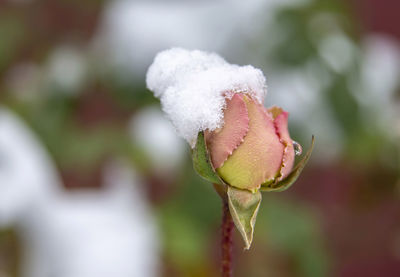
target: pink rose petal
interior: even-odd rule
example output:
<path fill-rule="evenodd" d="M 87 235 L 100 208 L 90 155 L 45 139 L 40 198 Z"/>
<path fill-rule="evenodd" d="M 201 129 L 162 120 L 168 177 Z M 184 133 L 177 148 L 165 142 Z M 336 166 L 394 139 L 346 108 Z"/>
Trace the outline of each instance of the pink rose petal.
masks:
<path fill-rule="evenodd" d="M 281 142 L 284 146 L 284 150 L 281 168 L 277 181 L 284 179 L 292 170 L 294 162 L 295 156 L 292 139 L 290 137 L 288 129 L 288 112 L 285 111 L 278 107 L 273 107 L 268 109 L 268 112 L 271 113 L 274 118 L 274 123 L 276 130 Z"/>
<path fill-rule="evenodd" d="M 247 109 L 242 94 L 234 94 L 232 98 L 226 101 L 226 108 L 224 112 L 224 125 L 221 129 L 210 132 L 207 133 L 206 138 L 213 165 L 216 169 L 222 166 L 227 159 L 232 153 L 243 141 L 243 139 L 247 133 L 249 128 L 249 119 Z"/>
<path fill-rule="evenodd" d="M 273 180 L 279 171 L 281 166 L 284 147 L 280 140 L 273 122 L 273 118 L 265 109 L 262 105 L 245 96 L 245 100 L 250 120 L 249 125 L 249 130 L 243 141 L 239 146 L 227 160 L 222 167 L 217 170 L 221 177 L 230 185 L 242 189 L 247 189 L 253 191 L 257 190 L 266 180 Z"/>

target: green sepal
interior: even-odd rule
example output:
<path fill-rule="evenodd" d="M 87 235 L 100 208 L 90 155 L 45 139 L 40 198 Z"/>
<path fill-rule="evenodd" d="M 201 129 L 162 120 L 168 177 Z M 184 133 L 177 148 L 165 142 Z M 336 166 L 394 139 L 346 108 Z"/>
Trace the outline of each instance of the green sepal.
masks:
<path fill-rule="evenodd" d="M 247 190 L 243 190 L 234 188 L 230 186 L 227 186 L 227 191 L 229 207 L 230 212 L 233 220 L 243 239 L 245 243 L 245 250 L 248 250 L 250 247 L 253 239 L 254 227 L 256 220 L 257 215 L 260 205 L 262 197 L 260 191 L 253 193 Z"/>
<path fill-rule="evenodd" d="M 285 190 L 289 188 L 297 179 L 301 173 L 308 161 L 311 155 L 312 151 L 314 147 L 314 140 L 315 142 L 314 136 L 312 136 L 311 145 L 309 149 L 303 158 L 286 178 L 281 181 L 277 183 L 271 183 L 267 185 L 262 184 L 261 189 L 262 191 L 273 192 L 280 192 Z"/>
<path fill-rule="evenodd" d="M 192 155 L 193 165 L 195 170 L 200 176 L 209 181 L 213 183 L 222 184 L 223 183 L 215 171 L 211 163 L 210 156 L 206 144 L 204 134 L 203 132 L 199 132 L 195 148 L 192 151 Z"/>

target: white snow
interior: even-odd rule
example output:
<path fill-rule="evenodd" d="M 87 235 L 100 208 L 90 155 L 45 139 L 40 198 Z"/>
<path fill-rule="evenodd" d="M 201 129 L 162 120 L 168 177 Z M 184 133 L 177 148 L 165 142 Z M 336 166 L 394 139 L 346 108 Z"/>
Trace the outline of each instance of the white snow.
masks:
<path fill-rule="evenodd" d="M 134 115 L 131 120 L 129 126 L 129 132 L 134 143 L 142 149 L 148 157 L 152 167 L 155 171 L 167 173 L 176 172 L 181 169 L 181 166 L 185 156 L 186 144 L 184 140 L 178 137 L 170 121 L 165 118 L 165 117 L 158 107 L 151 106 L 144 108 Z"/>
<path fill-rule="evenodd" d="M 337 31 L 337 33 L 328 36 L 320 41 L 318 47 L 318 52 L 324 62 L 333 70 L 338 73 L 343 73 L 347 71 L 354 64 L 356 55 L 356 51 L 357 49 L 355 45 L 347 35 L 341 32 Z"/>
<path fill-rule="evenodd" d="M 124 277 L 147 276 L 151 277 L 159 276 L 159 238 L 157 228 L 149 206 L 143 193 L 139 188 L 143 187 L 130 166 L 122 161 L 116 161 L 107 165 L 103 178 L 103 189 L 71 192 L 64 191 L 57 171 L 49 156 L 32 133 L 19 118 L 6 108 L 0 106 L 0 230 L 12 226 L 16 228 L 22 241 L 23 251 L 21 277 L 44 277 L 55 276 L 66 277 L 113 276 Z"/>
<path fill-rule="evenodd" d="M 246 62 L 262 66 L 264 59 L 259 59 L 260 53 L 264 54 L 269 45 L 281 37 L 282 33 L 280 26 L 271 26 L 276 23 L 274 16 L 282 7 L 297 6 L 310 2 L 310 0 L 250 0 L 246 1 L 232 0 L 206 1 L 190 0 L 161 1 L 137 0 L 113 0 L 106 3 L 95 38 L 94 45 L 99 52 L 100 58 L 104 67 L 104 57 L 107 57 L 107 68 L 112 67 L 119 70 L 118 77 L 142 80 L 147 69 L 156 53 L 165 49 L 172 47 L 195 48 L 220 53 L 225 57 L 233 60 L 237 63 Z M 270 26 L 268 32 L 264 26 Z M 269 39 L 262 40 L 265 36 Z"/>
<path fill-rule="evenodd" d="M 148 70 L 146 80 L 148 88 L 153 91 L 155 96 L 161 99 L 162 108 L 177 129 L 178 134 L 188 141 L 190 145 L 194 148 L 198 132 L 208 129 L 214 130 L 223 126 L 223 110 L 226 99 L 239 92 L 248 94 L 262 104 L 266 94 L 266 79 L 261 71 L 249 65 L 245 66 L 240 66 L 228 63 L 222 58 L 216 54 L 195 50 L 191 51 L 180 48 L 174 48 L 160 52 L 156 57 Z"/>
<path fill-rule="evenodd" d="M 50 55 L 45 69 L 47 78 L 46 81 L 51 85 L 66 93 L 75 94 L 79 92 L 83 85 L 88 73 L 88 62 L 83 49 L 69 45 L 61 45 L 56 47 Z"/>

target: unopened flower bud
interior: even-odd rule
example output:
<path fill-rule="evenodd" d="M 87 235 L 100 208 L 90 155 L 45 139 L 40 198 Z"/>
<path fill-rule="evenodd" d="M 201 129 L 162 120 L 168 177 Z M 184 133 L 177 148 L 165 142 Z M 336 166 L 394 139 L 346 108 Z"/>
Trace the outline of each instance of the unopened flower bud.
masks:
<path fill-rule="evenodd" d="M 292 171 L 295 155 L 292 142 L 287 127 L 288 113 L 277 107 L 266 109 L 259 103 L 246 94 L 234 94 L 231 99 L 227 100 L 226 107 L 224 111 L 224 124 L 222 128 L 210 132 L 206 132 L 205 138 L 213 166 L 216 171 L 223 181 L 232 186 L 241 189 L 246 189 L 252 191 L 256 191 L 263 185 L 268 185 L 283 179 Z"/>

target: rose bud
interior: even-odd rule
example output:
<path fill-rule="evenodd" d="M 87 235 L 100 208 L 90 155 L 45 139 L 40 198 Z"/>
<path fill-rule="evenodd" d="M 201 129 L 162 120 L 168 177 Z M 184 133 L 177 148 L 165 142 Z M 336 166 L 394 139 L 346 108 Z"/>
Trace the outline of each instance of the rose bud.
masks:
<path fill-rule="evenodd" d="M 313 146 L 313 139 L 311 148 L 297 166 L 293 169 L 295 154 L 301 154 L 301 146 L 291 139 L 288 130 L 288 113 L 278 107 L 266 108 L 248 94 L 237 93 L 227 98 L 223 116 L 224 123 L 222 127 L 214 130 L 199 133 L 196 147 L 193 153 L 195 170 L 202 176 L 213 183 L 215 188 L 222 198 L 229 202 L 229 208 L 234 221 L 246 244 L 245 249 L 249 249 L 252 241 L 256 216 L 261 202 L 260 190 L 271 191 L 281 191 L 287 189 L 298 177 L 310 157 Z"/>
<path fill-rule="evenodd" d="M 214 53 L 209 53 L 196 50 L 192 51 L 176 48 L 164 51 L 158 54 L 148 71 L 146 79 L 147 85 L 161 101 L 162 109 L 172 121 L 177 131 L 191 146 L 194 168 L 200 176 L 214 184 L 214 187 L 221 197 L 225 205 L 229 204 L 229 211 L 236 226 L 244 238 L 246 249 L 250 248 L 256 218 L 262 197 L 260 191 L 283 191 L 292 185 L 299 175 L 310 157 L 314 142 L 301 161 L 294 167 L 295 155 L 300 152 L 299 145 L 291 140 L 288 130 L 288 113 L 277 107 L 266 109 L 262 104 L 266 95 L 266 79 L 261 71 L 249 65 L 241 66 L 230 64 Z"/>
<path fill-rule="evenodd" d="M 265 186 L 279 181 L 285 178 L 291 171 L 293 167 L 295 153 L 291 139 L 287 127 L 288 113 L 277 107 L 267 109 L 247 95 L 243 94 L 234 94 L 231 99 L 227 100 L 226 107 L 224 111 L 224 123 L 223 127 L 214 131 L 206 133 L 206 141 L 213 167 L 224 182 L 236 188 L 254 191 L 258 190 L 261 186 Z"/>

